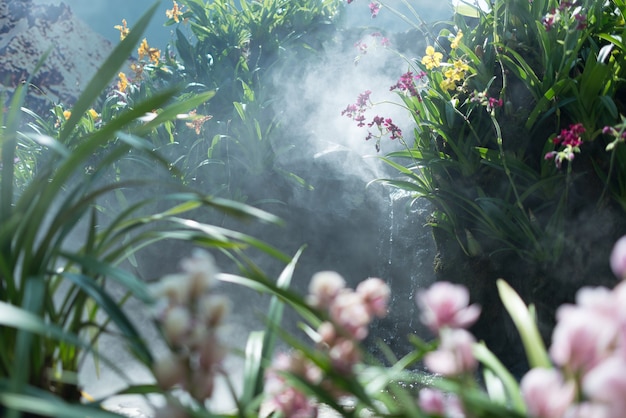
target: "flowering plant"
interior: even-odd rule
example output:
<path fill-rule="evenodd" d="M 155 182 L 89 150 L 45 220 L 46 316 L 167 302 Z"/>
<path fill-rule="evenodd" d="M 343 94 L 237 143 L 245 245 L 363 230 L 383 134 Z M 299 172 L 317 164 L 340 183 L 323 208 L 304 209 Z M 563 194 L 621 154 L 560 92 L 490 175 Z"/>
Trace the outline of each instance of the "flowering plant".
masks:
<path fill-rule="evenodd" d="M 237 282 L 274 295 L 297 309 L 308 324 L 303 326 L 313 343 L 306 343 L 280 331 L 290 350 L 275 354 L 271 336 L 279 326 L 280 318 L 275 311 L 265 332 L 251 335 L 246 352 L 246 369 L 243 393 L 233 393 L 238 416 L 315 417 L 328 409 L 342 416 L 419 417 L 518 417 L 541 418 L 590 417 L 620 417 L 623 412 L 624 330 L 623 299 L 626 289 L 623 280 L 613 290 L 603 287 L 586 287 L 579 290 L 575 303 L 559 307 L 551 346 L 546 349 L 536 324 L 533 306 L 529 308 L 506 282 L 499 280 L 497 286 L 502 301 L 520 333 L 530 368 L 518 382 L 483 342 L 478 342 L 469 330 L 481 314 L 481 307 L 471 303 L 466 286 L 441 281 L 417 292 L 416 302 L 421 312 L 420 320 L 436 337 L 429 343 L 411 335 L 415 350 L 399 360 L 389 353 L 389 366 L 378 364 L 367 357 L 361 346 L 371 322 L 387 313 L 390 291 L 383 279 L 369 278 L 351 290 L 336 272 L 319 272 L 312 277 L 307 298 L 301 298 L 287 289 L 297 255 L 276 284 L 217 273 L 208 254 L 198 253 L 183 262 L 184 275 L 164 277 L 154 291 L 164 299 L 156 317 L 174 354 L 157 362 L 155 373 L 160 386 L 165 389 L 182 388 L 195 400 L 191 403 L 168 389 L 166 405 L 157 408 L 157 417 L 225 416 L 204 401 L 209 400 L 218 375 L 230 380 L 230 373 L 222 366 L 226 346 L 218 340 L 214 330 L 224 318 L 225 301 L 211 291 L 215 279 Z M 626 276 L 626 236 L 614 245 L 610 264 L 619 280 Z"/>
<path fill-rule="evenodd" d="M 128 383 L 129 377 L 97 343 L 103 335 L 116 334 L 140 363 L 151 368 L 153 359 L 149 345 L 122 307 L 131 296 L 146 303 L 152 300 L 145 283 L 139 276 L 122 267 L 122 263 L 134 264 L 136 252 L 152 244 L 167 239 L 180 239 L 229 252 L 252 246 L 282 259 L 288 259 L 278 251 L 244 234 L 183 218 L 185 214 L 197 208 L 213 208 L 225 214 L 278 222 L 274 216 L 238 203 L 214 198 L 184 188 L 171 176 L 169 163 L 153 149 L 143 136 L 208 99 L 207 94 L 170 103 L 177 90 L 164 91 L 123 111 L 115 118 L 103 121 L 91 107 L 127 59 L 156 9 L 156 5 L 149 9 L 109 57 L 72 108 L 58 114 L 62 118 L 52 138 L 41 129 L 27 130 L 29 125 L 20 125 L 21 108 L 28 83 L 18 88 L 11 102 L 1 117 L 0 142 L 1 151 L 0 184 L 0 415 L 19 418 L 23 413 L 70 417 L 109 417 L 117 415 L 99 409 L 100 400 L 80 406 L 81 394 L 77 374 L 87 356 L 93 356 L 96 365 L 104 363 Z M 37 144 L 45 154 L 31 170 L 30 178 L 22 184 L 14 181 L 23 166 L 18 150 L 25 145 Z M 151 181 L 141 177 L 119 179 L 115 175 L 115 164 L 131 156 L 134 163 L 151 165 Z M 170 190 L 157 196 L 142 196 L 137 191 L 150 185 L 160 167 L 165 177 L 158 185 Z M 113 202 L 130 189 L 134 190 L 134 199 L 124 200 L 122 209 Z M 149 120 L 142 120 L 146 113 L 159 107 L 163 111 Z M 124 294 L 119 299 L 111 289 L 115 287 Z"/>
<path fill-rule="evenodd" d="M 397 122 L 377 114 L 370 123 L 368 113 L 375 108 L 376 89 L 370 88 L 345 114 L 363 128 L 365 139 L 375 139 L 376 150 L 385 149 L 385 139 L 397 140 L 404 147 L 381 158 L 399 174 L 379 181 L 412 193 L 415 199 L 428 199 L 433 208 L 431 220 L 439 253 L 436 267 L 441 277 L 457 277 L 473 288 L 488 289 L 494 277 L 506 277 L 523 296 L 537 301 L 540 321 L 552 321 L 554 302 L 551 288 L 571 295 L 603 266 L 600 254 L 606 257 L 611 249 L 606 243 L 626 232 L 624 217 L 624 168 L 623 125 L 621 113 L 624 71 L 623 45 L 620 40 L 626 9 L 621 2 L 568 1 L 544 0 L 528 2 L 494 1 L 482 7 L 463 1 L 455 10 L 454 19 L 436 33 L 418 20 L 413 28 L 427 39 L 420 57 L 407 56 L 407 70 L 392 87 L 414 126 L 411 136 L 392 128 Z M 581 220 L 608 218 L 607 227 L 578 236 Z M 405 22 L 412 20 L 381 0 L 378 14 L 392 12 Z M 480 292 L 493 298 L 493 291 Z M 407 9 L 415 11 L 404 1 Z"/>

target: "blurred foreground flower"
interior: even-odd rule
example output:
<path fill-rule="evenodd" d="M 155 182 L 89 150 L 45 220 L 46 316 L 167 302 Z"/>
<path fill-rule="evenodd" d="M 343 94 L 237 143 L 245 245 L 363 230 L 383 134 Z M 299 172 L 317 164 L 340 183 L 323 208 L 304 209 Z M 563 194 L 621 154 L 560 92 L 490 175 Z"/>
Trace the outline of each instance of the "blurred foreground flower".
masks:
<path fill-rule="evenodd" d="M 213 394 L 215 376 L 221 371 L 221 364 L 226 352 L 217 335 L 218 329 L 230 307 L 230 301 L 221 296 L 211 293 L 215 283 L 216 268 L 212 257 L 206 252 L 198 250 L 191 257 L 181 261 L 182 273 L 165 276 L 150 289 L 157 302 L 155 318 L 171 350 L 169 355 L 157 361 L 154 367 L 154 373 L 160 388 L 167 390 L 176 387 L 186 390 L 192 398 L 202 403 Z M 168 404 L 167 408 L 176 407 Z"/>
<path fill-rule="evenodd" d="M 390 293 L 390 289 L 383 280 L 376 278 L 369 278 L 359 284 L 355 290 L 346 287 L 346 283 L 342 276 L 335 272 L 326 271 L 315 274 L 311 281 L 307 298 L 309 304 L 326 312 L 329 320 L 322 323 L 317 329 L 318 338 L 316 342 L 320 352 L 324 353 L 333 372 L 349 378 L 355 374 L 354 367 L 362 360 L 359 344 L 368 335 L 368 328 L 374 317 L 382 317 L 386 316 Z M 281 413 L 286 417 L 317 417 L 317 406 L 315 400 L 288 384 L 286 375 L 296 376 L 312 385 L 322 387 L 330 393 L 341 397 L 343 390 L 335 386 L 333 378 L 326 375 L 314 362 L 296 349 L 293 353 L 277 355 L 266 376 L 265 391 L 269 397 L 268 408 Z"/>
<path fill-rule="evenodd" d="M 472 325 L 478 318 L 480 314 L 480 308 L 477 304 L 469 305 L 469 293 L 468 289 L 461 285 L 457 285 L 447 282 L 436 282 L 428 290 L 418 292 L 416 299 L 418 306 L 421 310 L 421 321 L 430 328 L 433 332 L 438 333 L 445 327 L 454 328 L 466 328 Z"/>

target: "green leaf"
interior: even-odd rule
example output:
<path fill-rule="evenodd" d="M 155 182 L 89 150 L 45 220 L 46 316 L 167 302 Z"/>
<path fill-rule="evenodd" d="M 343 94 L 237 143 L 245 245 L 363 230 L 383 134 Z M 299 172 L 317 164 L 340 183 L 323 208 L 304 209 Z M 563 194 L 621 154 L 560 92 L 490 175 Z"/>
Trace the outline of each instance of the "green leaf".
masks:
<path fill-rule="evenodd" d="M 507 400 L 513 409 L 521 414 L 524 414 L 526 409 L 525 404 L 520 392 L 518 384 L 515 378 L 492 352 L 488 349 L 484 343 L 478 343 L 473 346 L 472 350 L 475 358 L 489 370 L 491 370 L 503 385 L 507 396 Z"/>
<path fill-rule="evenodd" d="M 11 392 L 0 392 L 0 404 L 4 405 L 6 408 L 48 417 L 79 418 L 83 418 L 87 417 L 94 418 L 120 418 L 118 414 L 106 411 L 100 408 L 74 404 L 69 404 L 59 399 L 44 398 Z"/>
<path fill-rule="evenodd" d="M 119 306 L 108 294 L 105 289 L 98 285 L 92 278 L 79 274 L 64 272 L 62 276 L 78 286 L 96 302 L 107 314 L 107 318 L 113 322 L 124 336 L 125 341 L 129 344 L 132 350 L 141 362 L 146 365 L 151 365 L 153 361 L 152 356 L 142 337 Z"/>
<path fill-rule="evenodd" d="M 550 368 L 552 367 L 547 351 L 538 329 L 534 318 L 527 307 L 514 289 L 503 280 L 498 278 L 497 285 L 500 297 L 507 311 L 511 317 L 521 337 L 526 353 L 529 364 L 531 368 L 539 367 Z"/>

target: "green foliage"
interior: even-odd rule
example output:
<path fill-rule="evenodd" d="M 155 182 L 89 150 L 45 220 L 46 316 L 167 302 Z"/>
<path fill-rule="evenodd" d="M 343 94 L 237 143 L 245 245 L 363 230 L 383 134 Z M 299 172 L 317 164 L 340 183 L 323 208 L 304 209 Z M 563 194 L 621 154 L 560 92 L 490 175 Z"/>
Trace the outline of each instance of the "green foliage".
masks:
<path fill-rule="evenodd" d="M 141 278 L 127 270 L 124 263 L 133 265 L 136 251 L 163 240 L 176 239 L 229 252 L 239 252 L 251 245 L 282 260 L 288 259 L 275 249 L 247 235 L 181 217 L 199 208 L 212 209 L 231 216 L 277 222 L 274 216 L 239 203 L 210 197 L 185 188 L 172 176 L 170 163 L 154 150 L 153 143 L 145 139 L 211 98 L 212 91 L 181 98 L 180 90 L 171 88 L 119 108 L 116 113 L 105 116 L 90 110 L 132 51 L 156 8 L 155 4 L 115 49 L 68 114 L 56 106 L 53 122 L 27 111 L 33 121 L 28 125 L 20 126 L 20 110 L 28 83 L 19 87 L 3 116 L 1 137 L 2 163 L 0 185 L 0 357 L 0 403 L 11 416 L 18 416 L 20 410 L 51 416 L 113 416 L 97 409 L 98 405 L 73 407 L 62 413 L 68 405 L 60 399 L 74 403 L 79 400 L 76 376 L 81 359 L 89 353 L 125 378 L 125 374 L 107 354 L 99 350 L 97 342 L 101 335 L 112 333 L 120 336 L 139 362 L 150 368 L 153 360 L 150 346 L 121 307 L 130 296 L 147 303 L 152 300 Z M 109 289 L 113 283 L 127 294 L 120 300 L 113 297 Z M 130 166 L 149 167 L 132 177 L 123 169 Z M 38 388 L 48 391 L 57 396 L 40 396 Z M 158 114 L 146 120 L 145 115 L 159 108 Z M 157 175 L 160 168 L 164 172 L 161 180 Z M 23 157 L 37 153 L 33 160 Z"/>
<path fill-rule="evenodd" d="M 125 74 L 129 84 L 109 93 L 101 111 L 103 121 L 122 109 L 172 86 L 181 87 L 181 93 L 176 99 L 184 99 L 208 91 L 215 92 L 215 97 L 197 106 L 188 117 L 174 120 L 148 135 L 155 147 L 174 164 L 184 182 L 208 193 L 247 202 L 268 202 L 279 197 L 267 190 L 266 195 L 259 193 L 261 183 L 306 185 L 305 179 L 277 165 L 277 157 L 295 148 L 293 143 L 280 143 L 281 133 L 280 120 L 271 102 L 275 87 L 269 75 L 273 68 L 289 59 L 312 59 L 323 49 L 323 43 L 332 33 L 332 25 L 338 14 L 340 0 L 315 1 L 311 0 L 291 1 L 282 0 L 246 1 L 224 0 L 215 1 L 183 0 L 168 12 L 167 26 L 176 25 L 172 43 L 164 53 L 155 50 L 152 56 L 148 54 L 132 65 L 133 73 Z"/>
<path fill-rule="evenodd" d="M 400 90 L 400 97 L 416 124 L 414 142 L 406 141 L 406 151 L 391 154 L 383 159 L 409 180 L 385 179 L 387 183 L 410 191 L 433 202 L 436 209 L 432 224 L 454 235 L 465 253 L 472 256 L 512 251 L 528 262 L 554 265 L 560 261 L 570 224 L 585 204 L 614 205 L 624 201 L 620 177 L 622 146 L 606 153 L 605 148 L 612 139 L 601 133 L 604 127 L 617 124 L 622 106 L 624 60 L 621 39 L 624 28 L 624 16 L 618 2 L 580 1 L 574 6 L 550 0 L 527 2 L 496 1 L 488 12 L 465 4 L 432 40 L 433 49 L 443 57 L 439 65 L 431 66 L 423 59 L 409 61 L 412 74 L 424 74 L 420 81 L 423 88 L 417 96 Z M 583 125 L 582 144 L 571 151 L 558 148 L 559 136 L 576 124 Z M 610 201 L 605 194 L 586 186 L 594 175 L 613 193 Z M 571 189 L 577 191 L 576 199 L 572 197 Z"/>

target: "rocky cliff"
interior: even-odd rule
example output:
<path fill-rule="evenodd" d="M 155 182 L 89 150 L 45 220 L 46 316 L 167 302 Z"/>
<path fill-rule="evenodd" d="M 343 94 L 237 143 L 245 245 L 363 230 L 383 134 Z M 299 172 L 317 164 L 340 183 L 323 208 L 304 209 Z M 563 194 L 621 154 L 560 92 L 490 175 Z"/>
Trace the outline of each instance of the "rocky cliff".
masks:
<path fill-rule="evenodd" d="M 37 112 L 47 111 L 52 103 L 60 103 L 71 105 L 90 80 L 113 47 L 110 42 L 103 38 L 73 14 L 70 8 L 65 4 L 53 5 L 34 4 L 32 0 L 0 0 L 0 85 L 10 94 L 18 84 L 24 81 L 33 73 L 39 60 L 50 50 L 50 54 L 33 77 L 26 106 Z"/>

